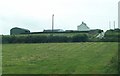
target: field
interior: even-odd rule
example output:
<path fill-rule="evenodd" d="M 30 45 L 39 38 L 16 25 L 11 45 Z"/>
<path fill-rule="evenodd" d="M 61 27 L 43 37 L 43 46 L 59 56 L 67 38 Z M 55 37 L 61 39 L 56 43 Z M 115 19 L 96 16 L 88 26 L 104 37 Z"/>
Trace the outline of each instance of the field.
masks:
<path fill-rule="evenodd" d="M 2 61 L 3 67 L 3 74 L 110 74 L 108 73 L 116 74 L 117 72 L 117 59 L 118 43 L 116 42 L 82 42 L 80 43 L 50 43 L 26 44 L 3 44 L 3 63 Z"/>

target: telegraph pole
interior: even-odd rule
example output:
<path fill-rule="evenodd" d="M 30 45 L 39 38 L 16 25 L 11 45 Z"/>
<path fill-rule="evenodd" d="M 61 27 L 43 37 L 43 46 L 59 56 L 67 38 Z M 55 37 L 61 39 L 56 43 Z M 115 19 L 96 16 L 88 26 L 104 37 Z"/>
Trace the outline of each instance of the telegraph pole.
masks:
<path fill-rule="evenodd" d="M 115 20 L 114 22 L 114 30 L 115 28 Z"/>
<path fill-rule="evenodd" d="M 52 33 L 54 29 L 54 13 L 52 16 Z"/>
<path fill-rule="evenodd" d="M 109 20 L 109 29 L 111 29 L 111 22 Z"/>

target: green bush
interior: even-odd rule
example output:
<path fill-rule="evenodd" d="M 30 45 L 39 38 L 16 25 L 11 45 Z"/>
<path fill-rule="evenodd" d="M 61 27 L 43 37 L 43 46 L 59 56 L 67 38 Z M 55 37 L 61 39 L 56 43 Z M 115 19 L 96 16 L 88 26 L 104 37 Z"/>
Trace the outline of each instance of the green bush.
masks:
<path fill-rule="evenodd" d="M 72 37 L 72 42 L 84 42 L 88 41 L 88 36 L 85 34 L 79 34 Z"/>
<path fill-rule="evenodd" d="M 119 42 L 120 41 L 119 37 L 120 39 L 120 31 L 118 30 L 107 30 L 105 33 L 105 35 L 103 41 L 110 42 Z"/>
<path fill-rule="evenodd" d="M 83 42 L 88 41 L 88 36 L 85 34 L 77 34 L 79 35 L 75 35 L 71 37 L 65 36 L 60 36 L 54 35 L 56 36 L 52 35 L 45 35 L 47 36 L 43 35 L 12 35 L 2 36 L 3 39 L 2 40 L 3 43 L 42 43 L 57 42 Z"/>

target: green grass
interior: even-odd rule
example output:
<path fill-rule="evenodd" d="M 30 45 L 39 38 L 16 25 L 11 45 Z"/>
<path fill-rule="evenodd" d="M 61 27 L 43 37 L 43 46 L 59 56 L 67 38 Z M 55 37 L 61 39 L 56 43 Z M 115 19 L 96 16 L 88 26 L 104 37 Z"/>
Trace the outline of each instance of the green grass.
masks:
<path fill-rule="evenodd" d="M 0 42 L 0 76 L 2 73 L 2 44 Z"/>
<path fill-rule="evenodd" d="M 116 74 L 117 72 L 117 66 L 114 66 L 113 63 L 116 63 L 118 62 L 113 60 L 115 60 L 117 59 L 112 57 L 116 57 L 118 49 L 118 43 L 116 42 L 88 42 L 82 43 L 82 42 L 80 43 L 50 43 L 32 44 L 3 44 L 3 74 L 105 74 L 109 73 Z M 115 61 L 112 63 L 111 61 Z M 109 70 L 110 69 L 112 70 Z"/>

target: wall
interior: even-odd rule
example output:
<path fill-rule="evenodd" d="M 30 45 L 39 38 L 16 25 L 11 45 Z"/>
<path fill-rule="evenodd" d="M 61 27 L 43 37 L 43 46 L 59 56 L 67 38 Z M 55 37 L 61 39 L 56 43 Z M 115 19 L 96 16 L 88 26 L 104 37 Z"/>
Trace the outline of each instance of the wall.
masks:
<path fill-rule="evenodd" d="M 76 28 L 78 29 L 76 30 L 81 31 L 86 31 L 91 30 L 87 27 L 85 26 L 87 25 L 82 24 Z"/>

